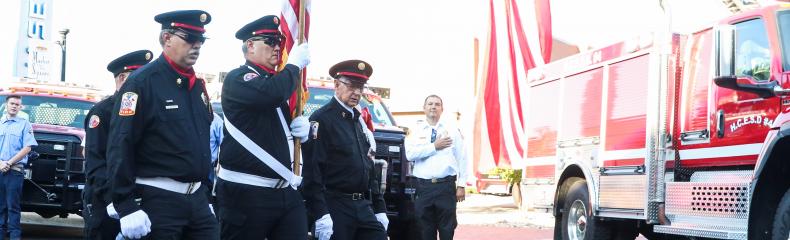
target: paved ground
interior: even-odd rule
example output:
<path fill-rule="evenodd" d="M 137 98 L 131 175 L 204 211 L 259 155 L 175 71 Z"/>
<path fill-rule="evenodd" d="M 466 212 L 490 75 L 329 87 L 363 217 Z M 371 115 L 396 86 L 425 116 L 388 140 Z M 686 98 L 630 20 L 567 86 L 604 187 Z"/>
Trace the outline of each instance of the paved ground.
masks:
<path fill-rule="evenodd" d="M 553 235 L 553 216 L 548 213 L 543 213 L 527 212 L 517 209 L 513 202 L 512 196 L 499 196 L 479 194 L 473 195 L 468 195 L 466 200 L 458 205 L 458 216 L 459 226 L 456 231 L 455 239 L 462 240 L 496 240 L 519 239 L 533 239 L 537 240 L 552 239 Z"/>
<path fill-rule="evenodd" d="M 517 209 L 510 196 L 499 196 L 479 194 L 467 195 L 467 200 L 458 205 L 458 220 L 459 224 L 454 239 L 461 240 L 498 240 L 521 239 L 544 240 L 552 239 L 554 219 L 552 215 L 548 213 L 527 212 Z M 67 219 L 56 218 L 44 219 L 33 213 L 23 213 L 23 228 L 25 239 L 80 239 L 82 235 L 82 218 L 76 215 L 70 215 Z"/>
<path fill-rule="evenodd" d="M 47 219 L 42 218 L 34 213 L 22 213 L 22 220 L 23 238 L 33 240 L 49 240 L 53 239 L 72 240 L 83 239 L 83 219 L 77 215 L 70 215 L 67 219 L 55 217 Z"/>
<path fill-rule="evenodd" d="M 553 232 L 554 218 L 550 213 L 536 212 L 529 212 L 518 209 L 513 202 L 512 196 L 499 196 L 480 194 L 468 195 L 466 200 L 458 205 L 458 216 L 459 226 L 456 231 L 455 239 L 460 240 L 505 240 L 514 239 L 549 240 L 553 238 Z M 645 240 L 640 235 L 639 240 Z"/>

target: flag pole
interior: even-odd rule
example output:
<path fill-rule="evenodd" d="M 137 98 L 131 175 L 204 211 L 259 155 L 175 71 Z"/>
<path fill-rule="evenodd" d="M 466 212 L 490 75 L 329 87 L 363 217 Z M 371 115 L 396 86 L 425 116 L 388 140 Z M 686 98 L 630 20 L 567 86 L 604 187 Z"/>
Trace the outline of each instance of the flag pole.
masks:
<path fill-rule="evenodd" d="M 304 81 L 306 81 L 306 66 L 299 74 L 300 81 L 297 85 L 296 94 L 296 102 L 295 111 L 293 114 L 295 117 L 302 116 L 304 101 L 304 94 L 305 90 L 303 87 Z M 302 44 L 306 41 L 305 30 L 305 24 L 306 20 L 305 17 L 306 13 L 305 6 L 305 0 L 299 0 L 298 34 L 297 39 L 298 44 Z M 299 138 L 294 138 L 294 161 L 293 170 L 296 175 L 301 175 L 301 142 Z"/>

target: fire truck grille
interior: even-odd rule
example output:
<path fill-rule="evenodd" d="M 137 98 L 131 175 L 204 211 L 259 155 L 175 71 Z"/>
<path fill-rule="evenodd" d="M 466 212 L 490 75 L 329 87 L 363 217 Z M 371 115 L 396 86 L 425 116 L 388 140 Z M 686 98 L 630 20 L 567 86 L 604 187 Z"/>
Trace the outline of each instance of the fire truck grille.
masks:
<path fill-rule="evenodd" d="M 376 148 L 375 158 L 385 160 L 389 163 L 388 170 L 387 187 L 388 191 L 393 193 L 400 192 L 402 187 L 401 185 L 402 181 L 401 178 L 403 174 L 403 161 L 401 161 L 400 152 L 393 152 L 388 149 L 392 148 L 393 150 L 396 148 L 400 149 L 400 145 L 393 144 L 389 144 L 385 142 L 378 142 Z"/>
<path fill-rule="evenodd" d="M 737 213 L 746 213 L 748 199 L 746 195 L 747 187 L 692 187 L 692 199 L 691 203 L 692 207 L 692 211 L 705 212 L 716 212 L 720 213 L 724 212 Z"/>
<path fill-rule="evenodd" d="M 396 156 L 400 156 L 400 151 L 402 150 L 400 146 L 396 144 L 377 144 L 376 149 L 376 156 L 389 156 L 387 157 Z"/>
<path fill-rule="evenodd" d="M 40 132 L 36 132 L 35 135 L 38 145 L 32 149 L 39 154 L 36 160 L 29 161 L 29 168 L 32 172 L 31 179 L 38 183 L 54 183 L 68 179 L 72 182 L 84 182 L 84 160 L 81 153 L 82 149 L 80 146 L 80 139 L 75 136 Z"/>
<path fill-rule="evenodd" d="M 656 232 L 722 239 L 746 239 L 746 234 L 748 222 L 749 194 L 749 181 L 740 181 L 736 178 L 730 178 L 708 178 L 706 182 L 666 182 L 666 216 L 670 219 L 671 225 L 656 226 Z"/>
<path fill-rule="evenodd" d="M 708 182 L 671 182 L 667 184 L 667 214 L 707 217 L 714 217 L 736 219 L 747 219 L 748 215 L 749 201 L 749 186 L 748 182 L 734 182 L 730 183 Z"/>

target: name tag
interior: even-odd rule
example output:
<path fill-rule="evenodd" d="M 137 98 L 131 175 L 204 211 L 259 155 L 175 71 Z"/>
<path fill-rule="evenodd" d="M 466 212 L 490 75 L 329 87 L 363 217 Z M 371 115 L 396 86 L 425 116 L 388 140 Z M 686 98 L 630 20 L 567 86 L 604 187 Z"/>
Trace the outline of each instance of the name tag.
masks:
<path fill-rule="evenodd" d="M 167 109 L 177 109 L 178 107 L 178 105 L 168 105 L 164 107 Z"/>

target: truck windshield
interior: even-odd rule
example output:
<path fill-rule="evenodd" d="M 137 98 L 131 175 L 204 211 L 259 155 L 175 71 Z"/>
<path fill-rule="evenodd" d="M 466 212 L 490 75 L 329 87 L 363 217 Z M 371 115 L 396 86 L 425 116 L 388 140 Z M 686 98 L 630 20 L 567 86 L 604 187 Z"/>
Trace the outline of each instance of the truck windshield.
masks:
<path fill-rule="evenodd" d="M 28 119 L 31 123 L 67 126 L 78 128 L 83 128 L 85 118 L 89 110 L 94 104 L 93 102 L 64 98 L 35 96 L 22 96 L 23 109 L 18 114 L 20 117 Z M 5 104 L 0 104 L 0 112 L 5 113 L 6 108 Z"/>
<path fill-rule="evenodd" d="M 784 11 L 780 11 L 777 15 L 778 24 L 780 33 L 782 50 L 783 68 L 784 71 L 790 71 L 790 10 L 786 10 Z"/>
<path fill-rule="evenodd" d="M 392 126 L 394 125 L 388 109 L 381 100 L 373 96 L 365 96 L 360 103 L 362 108 L 367 108 L 371 115 L 374 126 Z M 310 96 L 305 106 L 304 111 L 304 116 L 310 116 L 313 112 L 332 100 L 334 93 L 333 89 L 324 88 L 310 87 L 309 90 Z"/>

